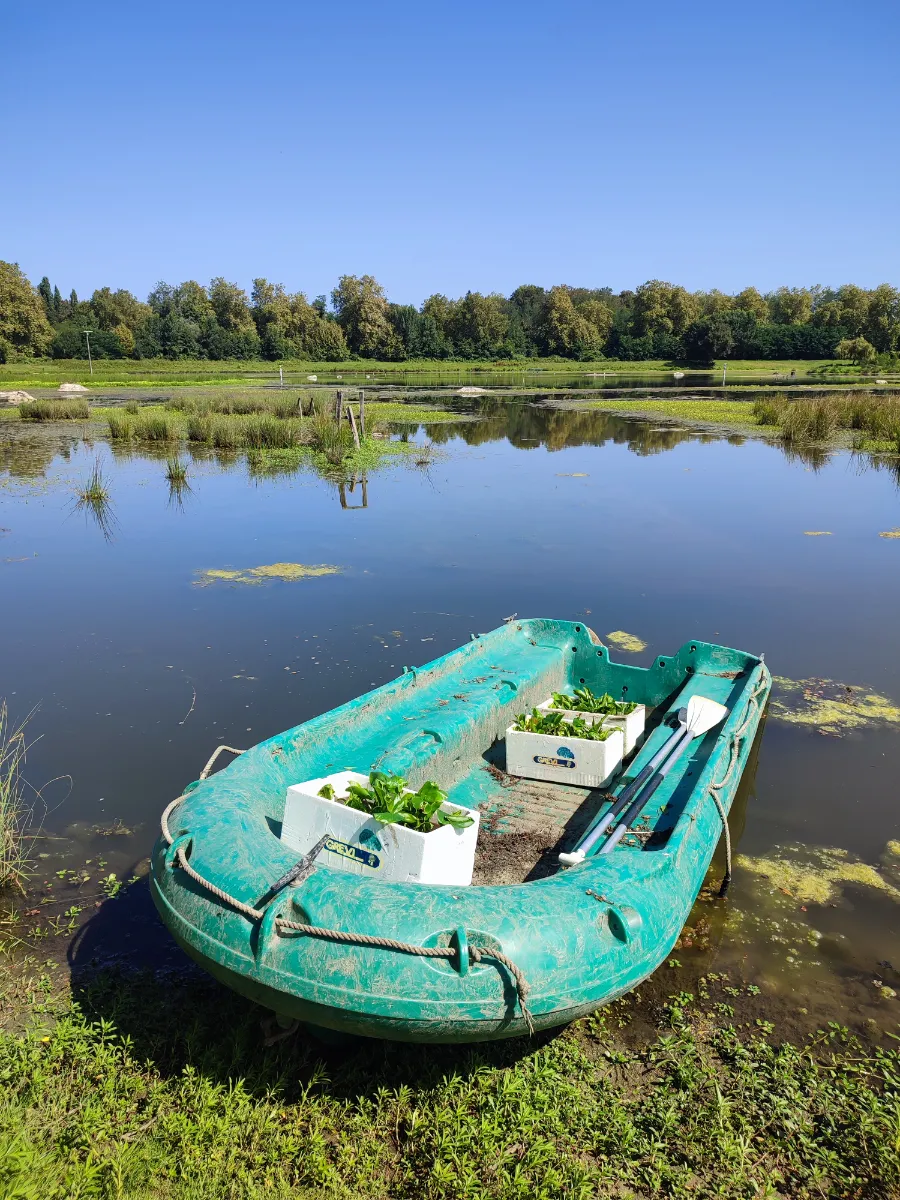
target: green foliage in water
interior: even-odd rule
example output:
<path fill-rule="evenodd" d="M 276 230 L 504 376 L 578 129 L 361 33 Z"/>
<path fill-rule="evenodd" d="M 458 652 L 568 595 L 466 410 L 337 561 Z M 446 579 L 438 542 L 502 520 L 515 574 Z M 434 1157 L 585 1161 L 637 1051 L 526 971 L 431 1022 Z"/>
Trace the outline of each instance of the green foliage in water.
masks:
<path fill-rule="evenodd" d="M 318 794 L 326 799 L 335 800 L 371 816 L 382 824 L 401 824 L 425 834 L 442 825 L 449 825 L 457 829 L 468 828 L 475 821 L 467 810 L 460 808 L 444 812 L 441 807 L 448 799 L 447 794 L 433 782 L 425 782 L 416 792 L 406 791 L 406 780 L 401 776 L 374 771 L 370 774 L 368 786 L 350 782 L 345 796 L 337 797 L 332 785 L 324 784 Z"/>
<path fill-rule="evenodd" d="M 578 716 L 568 721 L 561 712 L 546 711 L 542 713 L 535 707 L 530 715 L 520 714 L 512 725 L 516 731 L 596 741 L 606 741 L 615 730 L 604 726 L 602 719 L 592 723 L 588 722 L 582 717 Z"/>
<path fill-rule="evenodd" d="M 87 399 L 42 399 L 25 402 L 18 406 L 20 418 L 24 420 L 40 422 L 66 420 L 87 420 L 90 416 L 90 409 Z"/>
<path fill-rule="evenodd" d="M 552 704 L 554 708 L 580 711 L 613 716 L 630 715 L 637 707 L 636 703 L 617 701 L 607 692 L 597 697 L 589 687 L 576 688 L 572 695 L 556 692 L 552 696 Z"/>

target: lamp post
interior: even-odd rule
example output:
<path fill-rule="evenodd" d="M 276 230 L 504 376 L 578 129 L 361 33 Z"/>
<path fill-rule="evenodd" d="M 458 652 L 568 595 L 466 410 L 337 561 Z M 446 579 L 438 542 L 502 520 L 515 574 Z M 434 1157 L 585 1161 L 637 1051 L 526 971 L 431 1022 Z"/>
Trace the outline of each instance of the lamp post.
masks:
<path fill-rule="evenodd" d="M 87 343 L 87 348 L 90 370 L 90 374 L 93 375 L 92 359 L 90 345 L 90 335 L 93 331 L 87 329 L 83 331 L 85 335 Z"/>

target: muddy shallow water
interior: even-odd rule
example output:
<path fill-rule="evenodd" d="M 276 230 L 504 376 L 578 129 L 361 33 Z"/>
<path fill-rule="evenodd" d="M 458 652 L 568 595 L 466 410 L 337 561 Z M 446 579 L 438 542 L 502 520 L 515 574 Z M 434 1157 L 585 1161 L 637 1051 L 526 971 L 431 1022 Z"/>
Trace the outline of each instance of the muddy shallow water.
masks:
<path fill-rule="evenodd" d="M 99 436 L 84 443 L 77 429 L 0 426 L 0 575 L 5 615 L 1 690 L 16 718 L 32 711 L 29 779 L 46 787 L 33 898 L 59 898 L 56 913 L 76 901 L 96 923 L 104 913 L 102 880 L 141 874 L 161 809 L 198 771 L 217 743 L 246 746 L 319 713 L 440 654 L 515 613 L 586 620 L 601 636 L 625 631 L 647 643 L 644 651 L 613 653 L 642 666 L 694 637 L 764 653 L 774 675 L 782 677 L 731 819 L 738 863 L 728 902 L 700 901 L 662 984 L 674 987 L 698 969 L 736 971 L 803 1020 L 896 1026 L 900 1007 L 900 924 L 900 819 L 896 783 L 900 754 L 900 627 L 897 622 L 900 540 L 878 536 L 900 525 L 900 496 L 894 471 L 862 468 L 848 453 L 803 461 L 764 441 L 728 439 L 598 413 L 549 411 L 524 400 L 492 404 L 486 421 L 418 429 L 415 438 L 438 445 L 430 465 L 397 464 L 370 474 L 343 488 L 306 470 L 272 478 L 253 477 L 242 457 L 190 463 L 188 493 L 172 495 L 159 455 L 118 452 Z M 74 505 L 73 490 L 99 458 L 108 476 L 112 503 L 107 529 Z M 274 564 L 338 568 L 324 573 L 251 569 Z M 129 906 L 116 902 L 102 918 L 106 925 Z"/>

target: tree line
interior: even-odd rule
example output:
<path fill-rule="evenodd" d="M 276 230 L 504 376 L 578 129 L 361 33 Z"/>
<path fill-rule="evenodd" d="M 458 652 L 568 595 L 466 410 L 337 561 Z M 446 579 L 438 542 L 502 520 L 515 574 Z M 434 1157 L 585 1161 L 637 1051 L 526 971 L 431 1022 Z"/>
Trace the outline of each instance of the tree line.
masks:
<path fill-rule="evenodd" d="M 518 286 L 508 297 L 471 291 L 457 299 L 434 293 L 419 306 L 392 303 L 374 276 L 342 276 L 329 297 L 287 292 L 284 286 L 258 277 L 249 294 L 236 284 L 217 276 L 206 286 L 191 280 L 176 285 L 160 282 L 143 302 L 127 290 L 104 287 L 82 300 L 73 289 L 66 298 L 46 275 L 35 288 L 17 265 L 0 261 L 0 363 L 22 357 L 86 358 L 88 329 L 92 353 L 98 358 L 341 361 L 357 357 L 396 362 L 412 359 L 492 360 L 558 357 L 582 361 L 651 359 L 700 364 L 723 358 L 762 359 L 850 358 L 861 364 L 896 361 L 900 337 L 900 291 L 886 283 L 869 290 L 850 284 L 835 288 L 780 288 L 765 295 L 752 286 L 732 295 L 720 291 L 696 292 L 657 279 L 617 293 L 608 288 Z"/>

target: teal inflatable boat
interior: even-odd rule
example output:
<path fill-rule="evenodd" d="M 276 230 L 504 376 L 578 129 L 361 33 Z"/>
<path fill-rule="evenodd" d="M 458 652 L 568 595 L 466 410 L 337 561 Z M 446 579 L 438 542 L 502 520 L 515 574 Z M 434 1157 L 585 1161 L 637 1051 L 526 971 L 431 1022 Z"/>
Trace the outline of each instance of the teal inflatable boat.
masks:
<path fill-rule="evenodd" d="M 513 1036 L 566 1023 L 622 995 L 652 973 L 673 948 L 709 868 L 768 697 L 772 677 L 759 657 L 695 640 L 644 669 L 611 661 L 607 649 L 584 624 L 531 618 L 510 623 L 353 701 L 236 755 L 224 770 L 202 776 L 167 806 L 152 859 L 151 888 L 159 913 L 181 947 L 221 982 L 275 1012 L 284 1024 L 295 1020 L 331 1031 L 418 1042 L 467 1042 Z M 403 775 L 412 789 L 434 780 L 456 804 L 480 811 L 475 877 L 470 886 L 398 882 L 336 868 L 347 848 L 323 838 L 303 859 L 280 837 L 287 789 L 346 769 L 366 774 L 373 769 Z M 727 710 L 718 726 L 689 744 L 611 853 L 600 838 L 580 863 L 563 867 L 610 809 L 610 792 L 511 776 L 505 771 L 504 736 L 516 716 L 544 703 L 552 693 L 583 687 L 647 707 L 647 731 L 611 787 L 616 795 L 657 755 L 692 696 L 716 701 Z"/>

